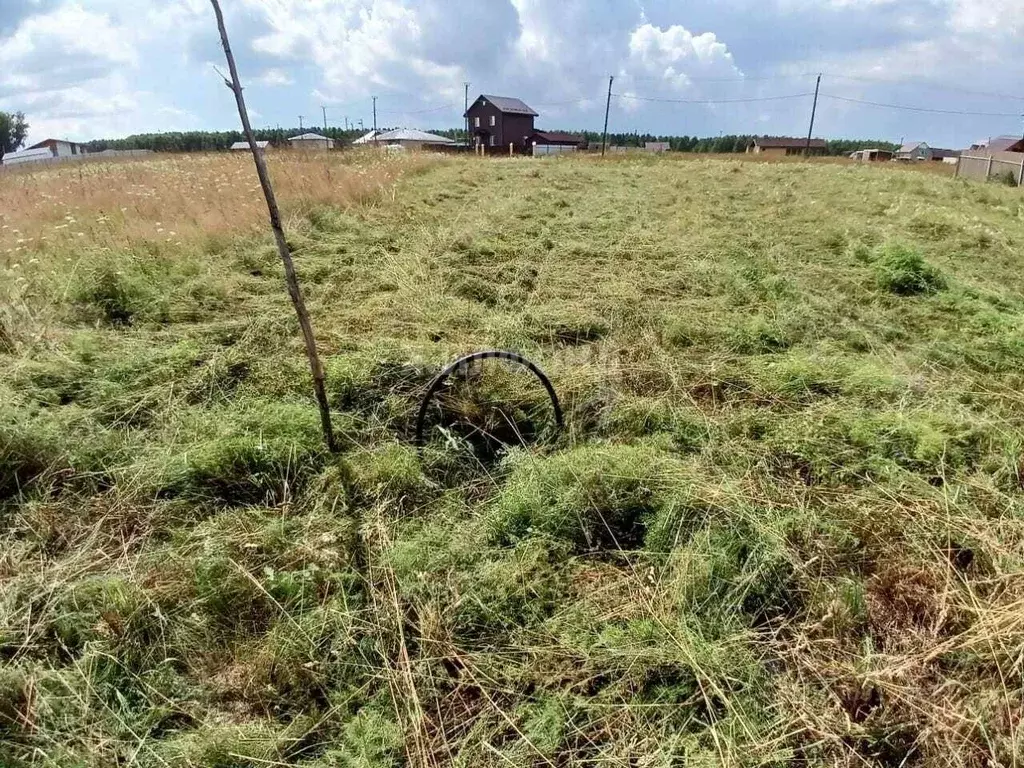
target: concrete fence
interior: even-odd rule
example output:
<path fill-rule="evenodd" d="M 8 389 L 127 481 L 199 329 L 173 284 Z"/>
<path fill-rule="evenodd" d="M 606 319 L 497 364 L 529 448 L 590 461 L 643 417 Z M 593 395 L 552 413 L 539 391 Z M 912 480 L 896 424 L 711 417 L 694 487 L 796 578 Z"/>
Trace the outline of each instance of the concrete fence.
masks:
<path fill-rule="evenodd" d="M 966 178 L 985 181 L 990 179 L 1003 177 L 1007 178 L 1012 177 L 1015 184 L 1019 186 L 1024 185 L 1024 153 L 1016 152 L 987 152 L 980 151 L 967 154 L 962 154 L 957 164 L 956 176 Z"/>

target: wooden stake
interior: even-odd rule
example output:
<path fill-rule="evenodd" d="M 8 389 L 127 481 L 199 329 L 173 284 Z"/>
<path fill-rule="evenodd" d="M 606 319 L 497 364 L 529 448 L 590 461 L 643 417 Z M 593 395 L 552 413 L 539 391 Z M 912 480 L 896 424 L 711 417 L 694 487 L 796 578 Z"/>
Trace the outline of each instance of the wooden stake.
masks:
<path fill-rule="evenodd" d="M 338 452 L 332 428 L 330 410 L 325 388 L 323 368 L 319 358 L 314 334 L 298 281 L 289 247 L 282 228 L 280 214 L 263 155 L 259 150 L 251 127 L 235 62 L 231 49 L 222 12 L 218 0 L 210 0 L 216 16 L 221 40 L 231 76 L 231 82 L 224 81 L 234 93 L 241 122 L 254 159 L 260 183 L 266 200 L 271 226 L 273 230 L 279 254 L 284 266 L 287 288 L 300 325 L 313 378 L 315 396 L 318 404 L 323 432 L 328 449 L 333 453 Z"/>

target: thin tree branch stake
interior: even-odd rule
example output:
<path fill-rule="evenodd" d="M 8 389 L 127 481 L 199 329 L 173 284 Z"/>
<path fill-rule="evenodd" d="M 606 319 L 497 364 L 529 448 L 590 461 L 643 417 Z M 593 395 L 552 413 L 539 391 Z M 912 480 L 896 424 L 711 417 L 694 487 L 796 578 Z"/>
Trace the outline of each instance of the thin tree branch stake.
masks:
<path fill-rule="evenodd" d="M 231 81 L 224 80 L 234 93 L 244 132 L 254 159 L 260 183 L 266 200 L 271 226 L 273 230 L 279 254 L 284 266 L 287 288 L 301 327 L 313 379 L 315 394 L 319 408 L 322 427 L 327 445 L 331 452 L 338 452 L 334 437 L 329 406 L 325 388 L 323 368 L 318 354 L 315 337 L 301 291 L 290 251 L 281 224 L 280 214 L 263 155 L 257 146 L 244 101 L 243 92 L 234 58 L 231 49 L 223 15 L 218 0 L 211 0 L 217 20 L 221 40 L 231 76 Z"/>

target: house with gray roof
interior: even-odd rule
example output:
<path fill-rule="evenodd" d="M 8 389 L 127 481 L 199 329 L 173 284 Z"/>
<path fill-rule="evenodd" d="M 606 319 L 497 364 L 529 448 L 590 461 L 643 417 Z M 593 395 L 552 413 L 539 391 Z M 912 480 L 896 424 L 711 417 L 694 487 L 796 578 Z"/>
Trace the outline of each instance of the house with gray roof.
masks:
<path fill-rule="evenodd" d="M 464 115 L 469 124 L 469 130 L 475 144 L 487 147 L 507 149 L 511 143 L 520 151 L 526 151 L 530 137 L 535 132 L 534 120 L 539 114 L 518 98 L 481 94 L 470 106 Z"/>

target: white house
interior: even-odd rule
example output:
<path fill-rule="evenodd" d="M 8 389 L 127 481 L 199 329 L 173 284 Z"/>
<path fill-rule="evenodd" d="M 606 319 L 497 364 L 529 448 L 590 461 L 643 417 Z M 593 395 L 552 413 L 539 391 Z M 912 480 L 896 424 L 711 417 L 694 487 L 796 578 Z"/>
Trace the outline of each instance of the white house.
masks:
<path fill-rule="evenodd" d="M 456 143 L 452 139 L 442 136 L 413 129 L 400 128 L 378 134 L 375 138 L 371 138 L 370 142 L 380 145 L 392 147 L 401 147 L 405 149 L 428 149 L 432 147 L 448 146 Z"/>
<path fill-rule="evenodd" d="M 239 141 L 241 142 L 236 142 L 231 145 L 230 150 L 235 151 L 248 151 L 250 148 L 248 141 Z M 262 151 L 266 150 L 270 143 L 269 141 L 255 141 L 257 148 Z"/>
<path fill-rule="evenodd" d="M 27 150 L 44 149 L 48 149 L 54 158 L 62 158 L 80 155 L 87 154 L 87 149 L 84 145 L 64 139 L 54 139 L 50 138 L 30 146 Z"/>
<path fill-rule="evenodd" d="M 381 132 L 377 130 L 372 130 L 363 136 L 352 141 L 352 145 L 360 145 L 358 146 L 373 144 L 375 137 L 379 137 Z"/>
<path fill-rule="evenodd" d="M 14 152 L 8 153 L 3 156 L 2 163 L 4 167 L 28 163 L 39 162 L 44 162 L 53 160 L 53 156 L 51 152 L 48 148 L 41 148 L 37 149 L 27 149 Z"/>
<path fill-rule="evenodd" d="M 318 134 L 309 132 L 287 139 L 293 148 L 306 149 L 334 149 L 334 140 Z"/>

